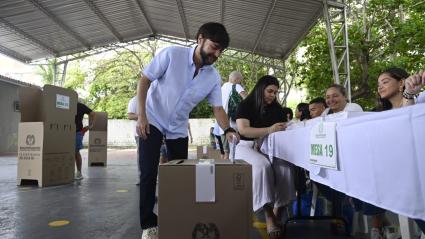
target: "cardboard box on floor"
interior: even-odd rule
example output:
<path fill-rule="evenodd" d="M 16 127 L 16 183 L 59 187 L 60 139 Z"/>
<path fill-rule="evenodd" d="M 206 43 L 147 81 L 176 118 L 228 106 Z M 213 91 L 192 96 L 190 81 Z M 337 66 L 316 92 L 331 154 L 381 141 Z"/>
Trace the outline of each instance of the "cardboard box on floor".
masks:
<path fill-rule="evenodd" d="M 108 117 L 106 112 L 95 112 L 95 118 L 93 128 L 89 132 L 88 158 L 88 166 L 107 166 L 107 127 Z"/>
<path fill-rule="evenodd" d="M 220 150 L 217 150 L 211 147 L 212 146 L 208 146 L 204 145 L 206 146 L 197 146 L 197 158 L 200 159 L 210 159 L 221 160 L 221 154 Z"/>
<path fill-rule="evenodd" d="M 159 234 L 159 239 L 192 238 L 249 238 L 252 225 L 252 180 L 251 165 L 238 159 L 234 165 L 227 161 L 222 161 L 211 164 L 204 164 L 197 160 L 190 160 L 180 161 L 176 160 L 159 166 L 158 218 Z"/>
<path fill-rule="evenodd" d="M 36 87 L 21 87 L 19 91 L 21 118 L 18 130 L 18 164 L 17 185 L 25 184 L 29 180 L 36 180 L 39 187 L 64 184 L 73 182 L 74 178 L 75 162 L 75 145 L 76 129 L 75 122 L 76 108 L 78 96 L 75 91 L 50 85 L 45 85 L 43 89 Z"/>

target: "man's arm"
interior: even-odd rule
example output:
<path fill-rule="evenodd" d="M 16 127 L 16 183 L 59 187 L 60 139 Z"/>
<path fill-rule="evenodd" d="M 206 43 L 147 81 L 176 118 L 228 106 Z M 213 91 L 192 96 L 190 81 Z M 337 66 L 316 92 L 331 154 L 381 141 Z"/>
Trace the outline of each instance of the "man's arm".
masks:
<path fill-rule="evenodd" d="M 134 113 L 127 113 L 127 116 L 129 120 L 138 120 L 138 115 Z"/>
<path fill-rule="evenodd" d="M 150 133 L 149 126 L 149 124 L 146 113 L 146 105 L 147 93 L 150 86 L 151 82 L 145 75 L 141 74 L 141 77 L 138 84 L 137 89 L 137 96 L 139 111 L 137 126 L 137 130 L 139 135 L 140 136 L 144 139 L 146 139 L 148 134 Z"/>
<path fill-rule="evenodd" d="M 91 111 L 89 114 L 89 129 L 92 129 L 94 125 L 95 121 L 95 117 L 96 119 L 95 115 L 96 115 L 94 111 Z"/>
<path fill-rule="evenodd" d="M 225 135 L 228 141 L 228 142 L 232 142 L 232 138 L 233 136 L 237 137 L 237 138 L 239 142 L 239 137 L 237 133 L 232 129 L 231 130 L 230 126 L 227 114 L 225 112 L 222 106 L 214 106 L 213 108 L 213 112 L 218 124 L 224 131 L 225 129 Z M 229 131 L 226 130 L 230 129 Z"/>
<path fill-rule="evenodd" d="M 239 94 L 244 100 L 247 96 L 248 95 L 246 91 L 241 91 Z"/>

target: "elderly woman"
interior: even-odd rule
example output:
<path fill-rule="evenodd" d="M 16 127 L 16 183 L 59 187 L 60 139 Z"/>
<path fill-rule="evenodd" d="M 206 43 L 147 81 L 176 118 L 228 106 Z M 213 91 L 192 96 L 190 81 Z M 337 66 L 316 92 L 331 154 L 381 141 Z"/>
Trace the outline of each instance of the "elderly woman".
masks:
<path fill-rule="evenodd" d="M 281 234 L 281 228 L 280 223 L 282 208 L 295 198 L 295 193 L 293 179 L 290 165 L 283 160 L 270 160 L 255 148 L 255 140 L 277 131 L 285 130 L 286 126 L 286 116 L 281 106 L 276 99 L 279 88 L 278 80 L 272 76 L 267 75 L 260 78 L 251 93 L 240 104 L 237 111 L 236 121 L 241 139 L 235 150 L 235 158 L 244 160 L 252 165 L 253 191 L 253 210 L 264 209 L 268 233 L 270 238 L 280 238 Z"/>
<path fill-rule="evenodd" d="M 348 103 L 348 101 L 345 88 L 342 86 L 337 84 L 333 84 L 327 89 L 326 94 L 326 104 L 330 107 L 326 109 L 322 114 L 322 116 L 330 114 L 335 113 L 346 111 L 348 112 L 351 111 L 363 111 L 361 107 L 358 104 L 354 103 Z"/>

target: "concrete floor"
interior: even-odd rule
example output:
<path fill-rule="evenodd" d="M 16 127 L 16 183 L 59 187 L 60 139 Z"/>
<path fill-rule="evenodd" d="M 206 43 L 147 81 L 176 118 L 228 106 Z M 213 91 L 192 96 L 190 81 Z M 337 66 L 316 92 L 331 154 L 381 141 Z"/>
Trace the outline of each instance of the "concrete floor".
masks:
<path fill-rule="evenodd" d="M 17 172 L 16 155 L 0 156 L 0 238 L 5 239 L 19 238 L 44 239 L 56 238 L 67 239 L 85 238 L 90 239 L 119 238 L 134 239 L 142 237 L 139 225 L 138 210 L 139 187 L 135 185 L 137 174 L 136 153 L 134 149 L 128 149 L 122 150 L 114 149 L 108 151 L 108 167 L 87 167 L 87 151 L 82 149 L 83 161 L 83 170 L 84 180 L 67 185 L 42 188 L 27 186 L 16 186 L 16 176 Z M 329 222 L 310 222 L 291 223 L 288 227 L 287 238 L 346 238 L 343 236 L 332 236 L 329 229 Z M 255 215 L 256 221 L 251 233 L 251 239 L 267 238 L 264 226 L 264 219 L 261 212 Z M 56 227 L 49 226 L 49 223 L 63 220 L 70 221 L 67 225 Z M 196 153 L 190 150 L 189 158 L 194 158 Z"/>

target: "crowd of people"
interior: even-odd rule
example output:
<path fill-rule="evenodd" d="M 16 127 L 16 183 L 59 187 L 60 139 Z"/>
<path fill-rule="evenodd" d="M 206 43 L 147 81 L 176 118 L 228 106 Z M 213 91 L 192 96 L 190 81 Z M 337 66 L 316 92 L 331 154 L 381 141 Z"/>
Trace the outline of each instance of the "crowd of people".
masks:
<path fill-rule="evenodd" d="M 307 103 L 298 103 L 294 115 L 290 108 L 283 107 L 278 103 L 279 83 L 275 76 L 267 75 L 260 77 L 249 95 L 241 85 L 244 76 L 239 72 L 235 71 L 230 74 L 227 82 L 221 86 L 221 75 L 212 65 L 229 45 L 229 37 L 224 25 L 217 23 L 206 23 L 200 27 L 196 36 L 197 46 L 190 48 L 175 46 L 165 48 L 154 57 L 151 63 L 143 69 L 137 91 L 137 95 L 129 106 L 129 119 L 137 121 L 137 135 L 140 194 L 140 223 L 142 230 L 142 238 L 157 238 L 157 215 L 153 212 L 159 160 L 161 154 L 170 160 L 188 158 L 188 121 L 190 111 L 205 97 L 211 105 L 217 124 L 211 128 L 210 135 L 219 142 L 223 160 L 229 158 L 229 142 L 236 138 L 238 142 L 235 153 L 235 159 L 243 159 L 252 165 L 253 191 L 253 211 L 264 210 L 269 238 L 280 238 L 282 234 L 281 217 L 282 209 L 295 199 L 294 175 L 291 165 L 283 160 L 271 160 L 258 149 L 264 137 L 272 133 L 285 130 L 290 122 L 297 122 L 345 111 L 363 111 L 362 106 L 348 101 L 344 86 L 334 84 L 327 88 L 323 98 L 316 98 Z M 378 91 L 381 103 L 376 107 L 376 111 L 391 110 L 425 101 L 424 93 L 416 100 L 417 95 L 425 84 L 425 73 L 421 71 L 410 76 L 401 68 L 391 68 L 381 73 L 378 78 Z M 352 198 L 354 207 L 373 217 L 371 238 L 383 238 L 382 228 L 384 210 Z M 325 185 L 318 184 L 319 191 L 336 204 L 347 196 Z M 418 225 L 424 230 L 424 221 L 418 221 Z M 228 102 L 239 103 L 236 109 Z"/>

